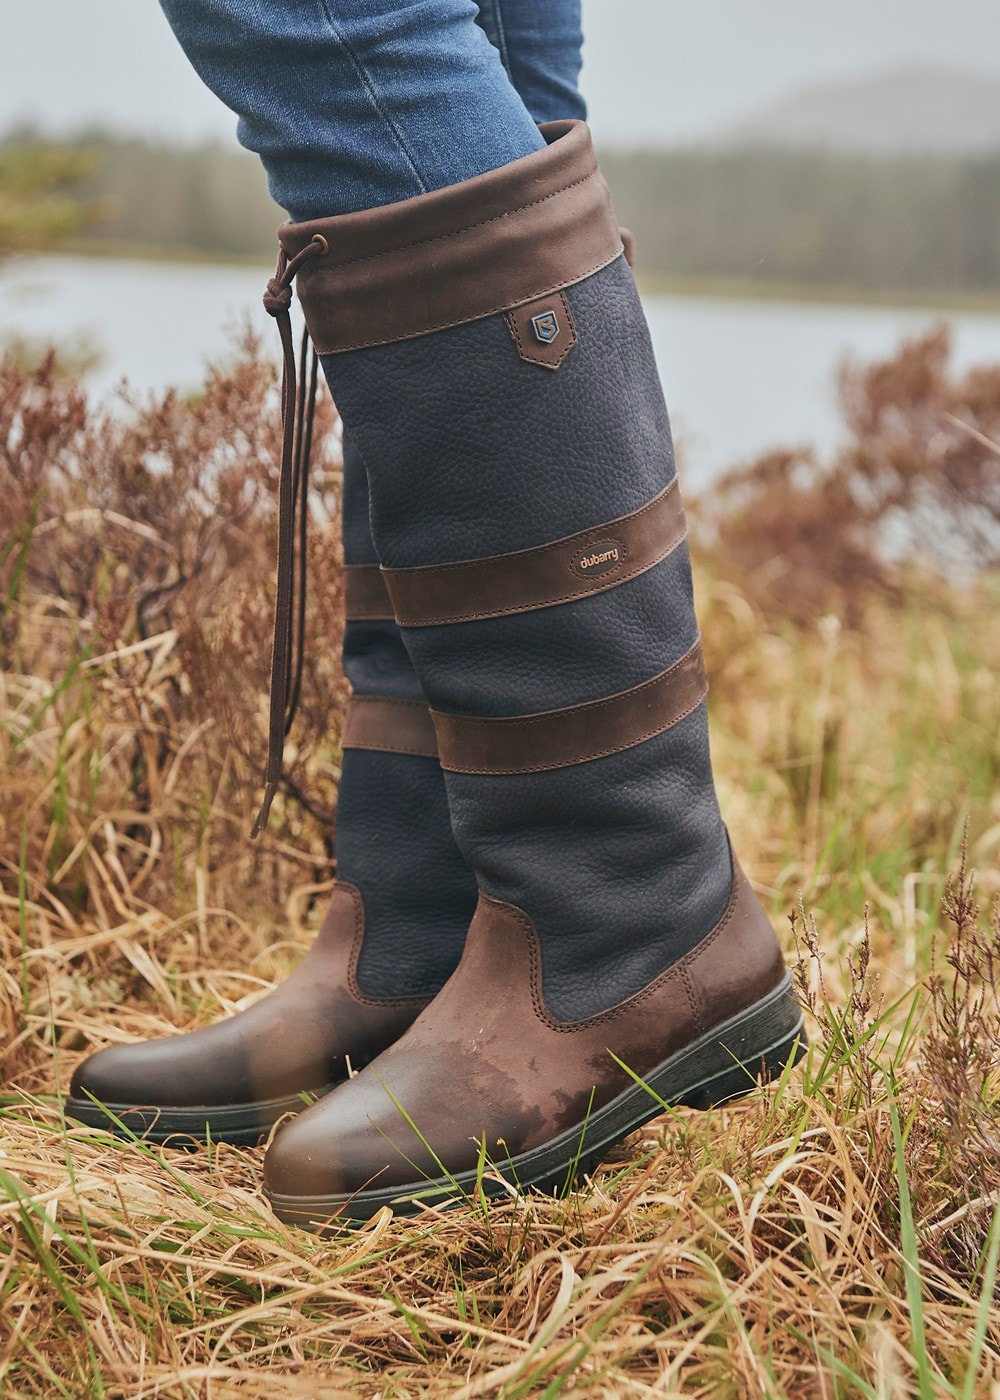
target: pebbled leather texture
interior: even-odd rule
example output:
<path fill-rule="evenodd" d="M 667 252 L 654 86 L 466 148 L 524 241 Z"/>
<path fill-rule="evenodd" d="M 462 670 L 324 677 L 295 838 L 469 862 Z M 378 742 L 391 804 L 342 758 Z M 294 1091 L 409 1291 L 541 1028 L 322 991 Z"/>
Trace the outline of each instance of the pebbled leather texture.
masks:
<path fill-rule="evenodd" d="M 343 665 L 354 694 L 423 702 L 424 697 L 398 627 L 393 620 L 354 620 L 344 623 Z M 347 565 L 378 565 L 379 561 L 372 537 L 369 519 L 369 485 L 363 459 L 346 430 L 343 442 L 343 474 L 342 519 L 344 558 Z"/>
<path fill-rule="evenodd" d="M 501 315 L 450 330 L 379 348 L 323 357 L 323 366 L 353 440 L 364 458 L 370 481 L 372 532 L 384 567 L 401 568 L 466 560 L 545 544 L 640 509 L 662 491 L 674 475 L 669 423 L 643 313 L 626 260 L 621 256 L 606 269 L 566 290 L 581 340 L 557 374 L 521 361 Z"/>
<path fill-rule="evenodd" d="M 372 537 L 369 519 L 369 486 L 364 461 L 345 428 L 343 434 L 342 534 L 345 563 L 349 565 L 378 565 L 380 561 Z"/>
<path fill-rule="evenodd" d="M 509 717 L 479 717 L 431 712 L 437 739 L 437 752 L 446 773 L 497 775 L 536 773 L 592 761 L 632 748 L 670 729 L 692 713 L 708 694 L 700 641 L 672 667 L 638 686 L 591 702 L 532 714 Z"/>
<path fill-rule="evenodd" d="M 421 703 L 427 702 L 397 624 L 393 621 L 365 621 L 347 621 L 344 628 L 343 665 L 353 693 L 360 696 L 378 696 Z"/>
<path fill-rule="evenodd" d="M 363 896 L 367 930 L 358 968 L 358 983 L 368 995 L 383 997 L 432 994 L 440 988 L 457 964 L 476 901 L 476 882 L 471 869 L 459 854 L 452 831 L 443 776 L 436 759 L 350 749 L 344 752 L 338 796 L 336 847 L 338 877 L 357 887 Z"/>
<path fill-rule="evenodd" d="M 395 345 L 324 357 L 323 368 L 369 472 L 373 536 L 384 567 L 411 569 L 541 546 L 634 512 L 658 496 L 675 477 L 669 424 L 643 314 L 630 271 L 622 258 L 566 291 L 579 341 L 557 373 L 519 359 L 502 315 Z M 478 872 L 483 891 L 523 908 L 539 932 L 546 1002 L 554 1015 L 569 1019 L 593 1014 L 635 992 L 699 942 L 720 917 L 730 891 L 730 859 L 711 773 L 705 706 L 666 733 L 619 754 L 547 773 L 497 776 L 447 775 L 452 820 L 459 847 Z M 684 544 L 647 572 L 603 593 L 513 616 L 403 630 L 426 699 L 436 711 L 479 716 L 516 716 L 599 700 L 650 680 L 682 657 L 697 640 L 688 554 Z"/>
<path fill-rule="evenodd" d="M 634 996 L 599 1015 L 576 1023 L 556 1020 L 549 1013 L 539 974 L 539 936 L 522 909 L 483 897 L 455 976 L 404 1036 L 360 1074 L 303 1113 L 277 1136 L 265 1158 L 265 1189 L 276 1198 L 343 1195 L 371 1187 L 404 1186 L 441 1176 L 441 1163 L 453 1174 L 475 1168 L 480 1138 L 494 1160 L 529 1150 L 576 1126 L 634 1081 L 614 1056 L 640 1076 L 705 1033 L 758 1002 L 782 982 L 785 970 L 772 929 L 738 866 L 731 895 L 716 926 L 688 955 Z"/>
<path fill-rule="evenodd" d="M 355 749 L 344 750 L 337 806 L 336 853 L 338 878 L 355 885 L 363 898 L 367 931 L 358 966 L 358 982 L 367 994 L 385 997 L 430 995 L 442 985 L 458 962 L 477 898 L 475 876 L 458 851 L 452 832 L 443 775 L 436 758 Z M 396 622 L 348 622 L 345 627 L 344 668 L 355 695 L 423 702 L 424 696 Z M 354 564 L 366 564 L 377 558 L 369 527 L 368 482 L 362 458 L 349 437 L 345 437 L 343 514 L 345 559 Z"/>
<path fill-rule="evenodd" d="M 699 636 L 692 603 L 690 569 L 686 547 L 680 545 L 670 556 L 646 572 L 604 592 L 567 604 L 518 615 L 448 626 L 402 629 L 404 641 L 419 671 L 425 695 L 434 710 L 484 716 L 520 715 L 598 700 L 640 684 L 667 669 L 692 648 Z"/>
<path fill-rule="evenodd" d="M 70 1096 L 86 1102 L 90 1093 L 103 1103 L 115 1105 L 201 1107 L 264 1102 L 327 1086 L 347 1077 L 346 1057 L 356 1069 L 378 1054 L 402 1033 L 426 1003 L 426 997 L 381 1002 L 365 997 L 354 978 L 364 935 L 364 914 L 359 893 L 346 885 L 335 886 L 326 918 L 308 955 L 285 983 L 246 1010 L 201 1030 L 140 1043 L 110 1047 L 88 1058 L 73 1075 Z"/>
<path fill-rule="evenodd" d="M 457 841 L 478 871 L 483 890 L 528 912 L 539 934 L 546 1004 L 561 1019 L 580 1019 L 625 998 L 686 953 L 718 919 L 730 892 L 730 854 L 712 786 L 703 777 L 709 762 L 705 705 L 664 734 L 618 754 L 584 764 L 540 773 L 488 778 L 449 774 L 448 785 L 452 822 Z"/>

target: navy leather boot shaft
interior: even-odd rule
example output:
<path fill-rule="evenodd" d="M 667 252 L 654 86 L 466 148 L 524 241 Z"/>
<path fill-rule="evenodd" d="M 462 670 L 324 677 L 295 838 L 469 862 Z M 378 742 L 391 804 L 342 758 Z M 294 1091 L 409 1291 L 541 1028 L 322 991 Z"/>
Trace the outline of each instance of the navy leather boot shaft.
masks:
<path fill-rule="evenodd" d="M 323 356 L 323 367 L 354 442 L 368 466 L 374 542 L 389 582 L 419 596 L 420 580 L 478 562 L 484 574 L 498 555 L 544 550 L 566 537 L 589 532 L 598 560 L 603 536 L 621 559 L 592 564 L 600 588 L 537 597 L 509 609 L 502 597 L 487 608 L 403 616 L 403 635 L 424 693 L 436 714 L 512 721 L 598 702 L 652 682 L 697 650 L 698 636 L 667 414 L 641 306 L 612 221 L 617 248 L 598 270 L 559 289 L 533 319 L 496 312 L 444 330 Z M 536 926 L 542 949 L 545 1001 L 555 1016 L 576 1021 L 634 993 L 690 950 L 716 924 L 731 893 L 732 866 L 712 780 L 704 698 L 691 708 L 667 728 L 611 740 L 610 751 L 547 769 L 533 762 L 507 772 L 461 771 L 445 762 L 453 827 L 461 852 L 476 869 L 482 891 L 525 910 Z M 662 545 L 630 558 L 621 520 L 657 510 L 666 522 Z M 299 283 L 308 319 L 312 294 Z M 322 352 L 323 325 L 313 331 Z"/>
<path fill-rule="evenodd" d="M 404 1035 L 361 1072 L 282 1130 L 265 1157 L 265 1190 L 280 1218 L 324 1230 L 330 1220 L 539 1186 L 561 1190 L 613 1143 L 670 1104 L 705 1106 L 741 1095 L 800 1053 L 801 1019 L 771 926 L 731 853 L 714 794 L 706 722 L 706 687 L 669 426 L 641 308 L 585 126 L 569 122 L 544 129 L 549 149 L 462 185 L 359 215 L 285 226 L 275 300 L 296 274 L 310 332 L 369 477 L 375 545 L 396 619 L 432 713 L 457 843 L 479 876 L 480 895 L 459 968 Z"/>
<path fill-rule="evenodd" d="M 444 781 L 423 696 L 382 581 L 369 525 L 368 483 L 362 461 L 349 436 L 344 440 L 343 530 L 346 588 L 344 668 L 354 693 L 346 727 L 337 805 L 336 856 L 338 878 L 357 888 L 364 903 L 366 934 L 356 972 L 362 991 L 374 997 L 422 997 L 437 992 L 457 965 L 477 898 L 475 876 L 459 852 L 452 833 Z M 427 752 L 401 752 L 400 725 L 422 718 L 427 732 Z M 368 699 L 375 702 L 371 710 L 379 722 L 356 725 L 351 718 Z"/>

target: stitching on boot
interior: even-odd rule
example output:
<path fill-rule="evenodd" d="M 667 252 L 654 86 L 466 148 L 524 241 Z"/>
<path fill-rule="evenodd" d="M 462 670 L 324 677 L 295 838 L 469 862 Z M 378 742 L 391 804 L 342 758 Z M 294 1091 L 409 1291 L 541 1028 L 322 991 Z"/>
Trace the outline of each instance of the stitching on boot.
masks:
<path fill-rule="evenodd" d="M 480 559 L 461 560 L 397 570 L 386 566 L 381 566 L 384 574 L 411 573 L 417 577 L 424 571 L 438 573 L 471 569 L 477 567 L 488 568 L 497 560 L 506 560 L 533 555 L 540 551 L 550 550 L 580 539 L 580 548 L 584 547 L 586 538 L 624 527 L 638 520 L 662 504 L 665 497 L 679 488 L 678 478 L 675 474 L 659 493 L 643 505 L 626 514 L 542 544 L 521 550 L 514 550 Z"/>
<path fill-rule="evenodd" d="M 348 353 L 354 350 L 396 344 L 436 332 L 475 322 L 520 306 L 547 294 L 578 284 L 624 256 L 623 250 L 619 249 L 616 253 L 569 280 L 554 286 L 544 286 L 512 304 L 506 303 L 483 310 L 472 316 L 462 317 L 441 323 L 424 327 L 416 331 L 376 340 L 365 340 L 353 344 L 328 348 L 316 344 L 317 355 Z"/>
<path fill-rule="evenodd" d="M 528 947 L 531 1000 L 536 1016 L 549 1028 L 560 1033 L 571 1033 L 587 1029 L 616 1019 L 644 1001 L 655 992 L 681 976 L 680 963 L 673 965 L 645 988 L 604 1011 L 577 1021 L 563 1021 L 556 1019 L 548 1009 L 544 999 L 540 943 L 534 924 L 526 914 L 516 906 L 483 893 L 482 900 L 514 916 L 524 931 Z"/>
<path fill-rule="evenodd" d="M 493 717 L 484 719 L 452 715 L 432 710 L 431 715 L 438 732 L 439 745 L 443 750 L 449 747 L 449 724 L 458 719 L 462 730 L 517 736 L 519 730 L 527 733 L 551 722 L 554 716 L 599 714 L 620 705 L 624 697 L 633 697 L 652 687 L 661 685 L 676 671 L 690 661 L 700 650 L 700 638 L 689 651 L 663 673 L 629 690 L 600 700 L 570 707 L 563 711 L 552 711 L 520 718 Z M 450 772 L 498 776 L 547 771 L 586 762 L 625 751 L 671 729 L 695 712 L 706 699 L 709 690 L 704 675 L 700 694 L 690 705 L 653 727 L 598 750 L 588 751 L 564 760 L 530 765 L 500 766 L 494 764 L 484 767 L 461 766 L 442 755 L 442 768 Z"/>
<path fill-rule="evenodd" d="M 675 475 L 665 488 L 647 504 L 625 515 L 539 546 L 477 560 L 469 560 L 397 570 L 383 569 L 387 575 L 409 575 L 417 582 L 423 571 L 440 575 L 463 570 L 466 576 L 482 571 L 488 574 L 498 561 L 506 562 L 540 555 L 578 541 L 578 554 L 611 532 L 629 530 L 651 511 L 662 507 L 666 498 L 678 490 L 678 480 Z M 421 617 L 418 623 L 409 618 L 398 623 L 403 627 L 419 627 L 490 619 L 574 602 L 617 587 L 651 570 L 675 552 L 688 539 L 688 527 L 682 508 L 678 507 L 681 521 L 679 529 L 663 543 L 663 548 L 654 557 L 640 562 L 622 572 L 596 576 L 607 581 L 597 583 L 584 593 L 579 589 L 533 604 L 517 604 L 506 607 Z M 571 561 L 564 566 L 574 578 L 580 578 Z M 628 556 L 627 546 L 623 555 Z"/>
<path fill-rule="evenodd" d="M 355 885 L 337 879 L 336 888 L 345 890 L 351 897 L 354 908 L 354 936 L 348 961 L 347 978 L 349 991 L 356 1001 L 372 1007 L 390 1007 L 394 1006 L 407 1007 L 415 1006 L 424 1007 L 429 1003 L 431 997 L 374 997 L 363 992 L 357 980 L 357 971 L 364 940 L 365 928 L 365 913 L 362 895 Z"/>
<path fill-rule="evenodd" d="M 376 253 L 367 254 L 347 261 L 327 263 L 327 267 L 344 268 L 377 261 L 386 256 L 446 241 L 508 219 L 513 215 L 539 206 L 595 179 L 601 175 L 600 169 L 596 167 L 586 175 L 558 188 L 539 198 L 514 207 L 492 217 L 431 237 L 395 245 Z"/>
<path fill-rule="evenodd" d="M 700 1000 L 697 996 L 694 984 L 688 966 L 681 966 L 681 975 L 687 995 L 696 1031 L 700 1034 L 706 1029 L 704 1021 L 703 1009 Z"/>
<path fill-rule="evenodd" d="M 687 988 L 697 1028 L 703 1029 L 703 1018 L 693 1000 L 690 985 L 690 969 L 697 958 L 707 951 L 729 924 L 734 914 L 738 895 L 738 887 L 734 872 L 729 899 L 725 911 L 713 929 L 691 950 L 642 989 L 604 1011 L 578 1021 L 561 1021 L 552 1016 L 545 1003 L 543 994 L 540 941 L 531 918 L 516 906 L 484 893 L 480 896 L 483 901 L 514 916 L 524 931 L 528 944 L 532 1004 L 538 1018 L 552 1030 L 562 1033 L 571 1033 L 616 1020 L 647 1000 L 672 982 L 681 980 Z"/>
<path fill-rule="evenodd" d="M 636 746 L 669 730 L 691 715 L 704 701 L 703 695 L 696 703 L 665 724 L 642 733 L 626 742 L 591 752 L 569 762 L 556 765 L 535 765 L 522 767 L 498 774 L 491 768 L 448 768 L 446 771 L 489 776 L 512 776 L 516 774 L 547 771 L 552 771 L 552 767 L 567 767 L 615 754 Z"/>

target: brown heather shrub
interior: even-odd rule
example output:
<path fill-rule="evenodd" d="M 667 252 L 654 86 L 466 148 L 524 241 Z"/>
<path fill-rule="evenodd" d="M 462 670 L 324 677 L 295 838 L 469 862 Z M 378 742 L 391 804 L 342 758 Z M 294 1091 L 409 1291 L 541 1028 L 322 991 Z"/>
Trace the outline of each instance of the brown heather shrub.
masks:
<path fill-rule="evenodd" d="M 900 565 L 917 564 L 920 569 L 961 576 L 1000 565 L 1000 367 L 977 369 L 958 379 L 949 373 L 950 333 L 945 325 L 904 345 L 893 358 L 870 366 L 849 365 L 841 371 L 840 394 L 847 435 L 844 446 L 824 465 L 808 450 L 776 451 L 724 476 L 696 506 L 703 542 L 723 576 L 733 579 L 762 612 L 808 625 L 824 613 L 835 613 L 848 625 L 856 625 L 871 595 L 901 597 Z"/>
<path fill-rule="evenodd" d="M 265 746 L 276 527 L 278 416 L 275 370 L 246 336 L 232 365 L 211 369 L 198 397 L 130 398 L 124 389 L 109 409 L 90 408 L 78 383 L 58 376 L 52 355 L 30 370 L 9 357 L 0 362 L 0 684 L 6 721 L 0 742 L 5 798 L 0 814 L 0 888 L 16 893 L 18 854 L 23 842 L 32 896 L 120 918 L 151 906 L 179 915 L 195 895 L 183 873 L 196 849 L 216 877 L 216 899 L 232 912 L 247 909 L 246 889 L 259 901 L 273 896 L 274 851 L 291 838 L 315 881 L 329 874 L 340 711 L 346 694 L 338 657 L 342 633 L 339 525 L 339 451 L 329 399 L 320 405 L 311 504 L 308 647 L 301 710 L 286 755 L 286 778 L 266 837 L 253 846 L 243 838 L 257 800 Z M 107 908 L 109 870 L 122 907 Z"/>

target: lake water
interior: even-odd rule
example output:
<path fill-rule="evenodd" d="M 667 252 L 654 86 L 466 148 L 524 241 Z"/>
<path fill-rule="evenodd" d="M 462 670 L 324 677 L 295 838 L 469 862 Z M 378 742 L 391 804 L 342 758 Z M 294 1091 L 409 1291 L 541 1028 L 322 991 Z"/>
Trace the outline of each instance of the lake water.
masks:
<path fill-rule="evenodd" d="M 1000 316 L 889 308 L 657 295 L 645 301 L 659 364 L 683 458 L 683 476 L 692 487 L 703 485 L 714 473 L 771 447 L 810 444 L 825 452 L 836 444 L 840 431 L 836 400 L 836 370 L 847 355 L 866 361 L 889 355 L 901 341 L 946 318 L 954 329 L 955 369 L 1000 362 Z M 196 386 L 207 358 L 224 354 L 234 329 L 249 317 L 270 345 L 278 338 L 259 301 L 269 268 L 172 264 L 54 256 L 6 264 L 0 272 L 0 341 L 13 334 L 63 343 L 73 333 L 85 334 L 100 350 L 103 359 L 87 380 L 97 394 L 126 377 L 139 390 Z"/>

